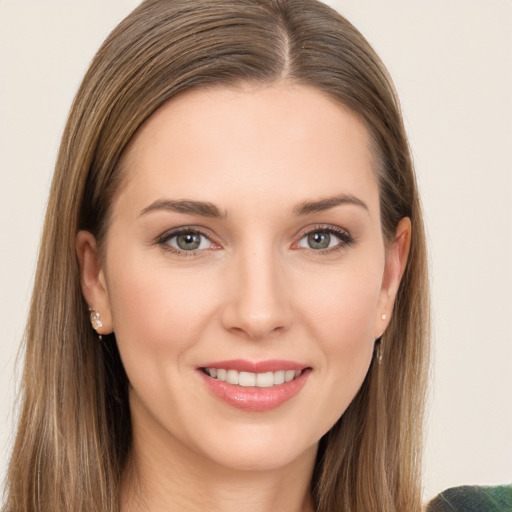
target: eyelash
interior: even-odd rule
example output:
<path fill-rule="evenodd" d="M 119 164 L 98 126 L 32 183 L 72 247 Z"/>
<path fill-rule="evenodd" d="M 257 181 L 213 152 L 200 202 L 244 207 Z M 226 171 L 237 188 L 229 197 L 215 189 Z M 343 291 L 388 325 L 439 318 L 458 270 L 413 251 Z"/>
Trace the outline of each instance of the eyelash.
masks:
<path fill-rule="evenodd" d="M 192 251 L 179 250 L 171 246 L 168 242 L 172 239 L 182 234 L 198 234 L 204 237 L 208 240 L 213 244 L 216 245 L 212 240 L 210 236 L 198 227 L 194 227 L 184 226 L 185 227 L 170 230 L 161 235 L 157 240 L 157 244 L 161 246 L 163 250 L 170 252 L 175 255 L 179 257 L 189 257 L 197 255 L 197 253 L 203 250 L 190 250 Z"/>
<path fill-rule="evenodd" d="M 323 249 L 308 249 L 315 254 L 329 254 L 336 253 L 354 244 L 356 240 L 347 230 L 335 226 L 325 225 L 316 225 L 301 234 L 299 240 L 293 245 L 296 245 L 305 237 L 313 233 L 326 233 L 330 235 L 333 235 L 341 241 L 335 246 Z"/>
<path fill-rule="evenodd" d="M 318 225 L 308 229 L 301 234 L 297 242 L 292 245 L 295 246 L 305 237 L 313 233 L 326 233 L 334 236 L 341 241 L 334 246 L 323 249 L 308 249 L 315 254 L 322 254 L 335 253 L 354 244 L 356 240 L 348 231 L 334 226 Z M 198 234 L 204 237 L 214 245 L 217 245 L 206 232 L 197 227 L 190 227 L 186 226 L 181 228 L 173 229 L 164 233 L 157 238 L 156 243 L 162 247 L 162 249 L 180 257 L 187 257 L 196 256 L 198 252 L 204 251 L 204 249 L 187 251 L 183 250 L 178 250 L 167 243 L 172 239 L 182 234 Z"/>

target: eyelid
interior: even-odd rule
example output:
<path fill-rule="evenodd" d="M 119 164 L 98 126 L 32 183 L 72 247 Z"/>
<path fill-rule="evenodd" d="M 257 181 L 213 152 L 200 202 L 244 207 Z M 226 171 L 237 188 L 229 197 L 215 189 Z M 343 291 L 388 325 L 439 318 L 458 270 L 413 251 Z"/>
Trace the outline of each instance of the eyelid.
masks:
<path fill-rule="evenodd" d="M 309 226 L 301 231 L 298 236 L 297 241 L 293 244 L 292 248 L 299 250 L 306 250 L 318 254 L 331 252 L 335 252 L 349 246 L 353 245 L 356 241 L 352 234 L 346 229 L 338 226 L 321 224 L 319 225 Z M 305 237 L 314 232 L 326 232 L 338 238 L 340 242 L 334 246 L 323 249 L 315 249 L 298 247 L 299 242 Z"/>
<path fill-rule="evenodd" d="M 215 241 L 211 235 L 202 228 L 197 226 L 179 226 L 181 227 L 171 228 L 163 233 L 156 238 L 155 243 L 160 246 L 164 250 L 170 252 L 176 255 L 186 257 L 191 256 L 195 256 L 208 250 L 220 248 L 220 244 Z M 207 249 L 199 249 L 187 251 L 172 246 L 168 243 L 171 239 L 185 233 L 196 233 L 207 239 L 214 246 Z"/>
<path fill-rule="evenodd" d="M 155 239 L 155 243 L 165 250 L 179 256 L 196 256 L 206 251 L 219 249 L 222 247 L 204 228 L 197 226 L 179 226 L 181 227 L 172 228 L 164 232 Z M 319 224 L 303 228 L 296 237 L 296 241 L 292 245 L 292 249 L 299 250 L 306 250 L 318 254 L 333 252 L 337 251 L 354 244 L 356 240 L 347 229 L 333 225 Z M 168 242 L 171 239 L 184 233 L 197 233 L 209 240 L 213 247 L 206 249 L 199 249 L 187 251 L 171 246 Z M 312 233 L 321 231 L 326 232 L 338 238 L 339 243 L 334 246 L 323 249 L 302 248 L 298 247 L 298 243 L 306 236 Z"/>

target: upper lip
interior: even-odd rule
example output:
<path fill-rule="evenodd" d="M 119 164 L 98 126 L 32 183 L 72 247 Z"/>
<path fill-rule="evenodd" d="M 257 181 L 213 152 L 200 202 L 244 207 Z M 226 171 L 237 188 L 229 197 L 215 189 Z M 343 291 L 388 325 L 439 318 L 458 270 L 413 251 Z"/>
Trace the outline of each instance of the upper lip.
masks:
<path fill-rule="evenodd" d="M 309 365 L 298 362 L 286 360 L 275 360 L 253 361 L 238 359 L 236 360 L 228 360 L 211 362 L 200 366 L 200 368 L 211 368 L 242 371 L 253 373 L 257 373 L 274 372 L 282 370 L 305 370 Z"/>

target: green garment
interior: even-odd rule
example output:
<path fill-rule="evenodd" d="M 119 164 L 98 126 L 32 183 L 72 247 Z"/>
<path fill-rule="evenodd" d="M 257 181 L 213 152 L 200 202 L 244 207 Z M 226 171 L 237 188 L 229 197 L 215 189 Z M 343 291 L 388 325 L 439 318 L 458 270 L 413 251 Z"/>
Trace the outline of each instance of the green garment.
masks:
<path fill-rule="evenodd" d="M 427 508 L 427 512 L 512 512 L 512 485 L 505 485 L 503 486 L 486 487 L 480 486 L 463 486 L 448 489 L 440 494 L 430 502 Z"/>

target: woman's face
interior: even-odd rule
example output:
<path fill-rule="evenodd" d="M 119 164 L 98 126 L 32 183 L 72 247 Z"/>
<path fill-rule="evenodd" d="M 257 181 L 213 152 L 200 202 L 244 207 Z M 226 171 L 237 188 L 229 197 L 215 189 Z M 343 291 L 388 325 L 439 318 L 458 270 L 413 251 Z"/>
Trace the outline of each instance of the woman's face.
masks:
<path fill-rule="evenodd" d="M 367 130 L 355 115 L 312 87 L 283 84 L 271 87 L 197 90 L 182 94 L 159 109 L 139 131 L 123 158 L 126 178 L 114 202 L 102 260 L 95 260 L 94 242 L 86 232 L 79 235 L 79 247 L 84 263 L 84 292 L 89 303 L 101 313 L 105 332 L 114 331 L 128 379 L 135 446 L 165 458 L 178 452 L 235 469 L 273 469 L 304 457 L 314 457 L 317 443 L 344 412 L 362 384 L 372 358 L 374 342 L 385 330 L 404 263 L 409 225 L 386 252 L 381 231 L 378 190 Z"/>

